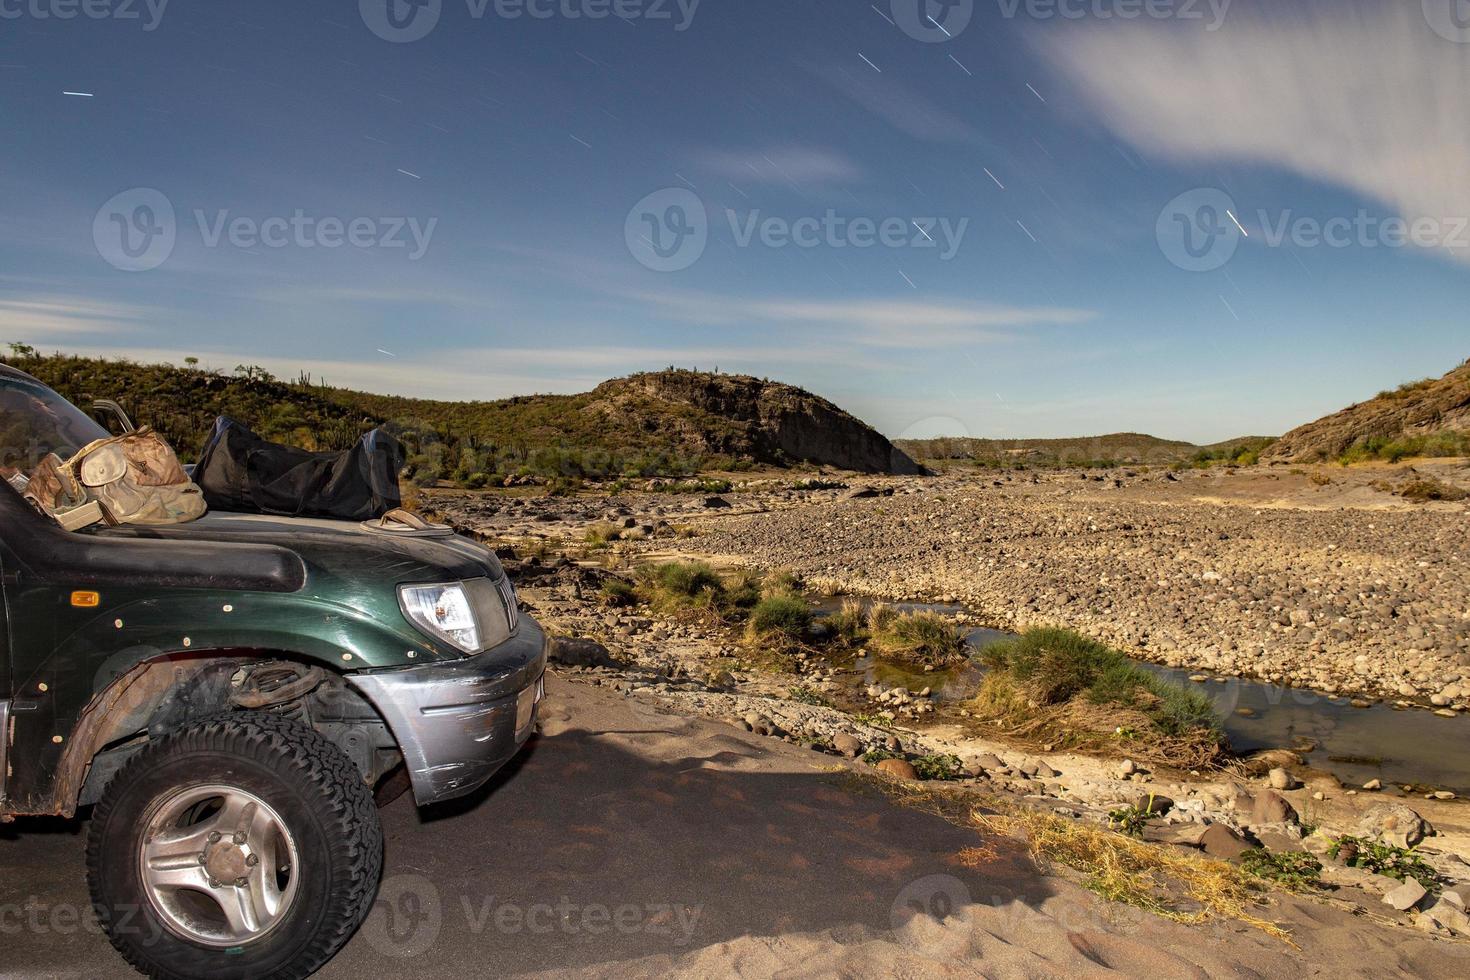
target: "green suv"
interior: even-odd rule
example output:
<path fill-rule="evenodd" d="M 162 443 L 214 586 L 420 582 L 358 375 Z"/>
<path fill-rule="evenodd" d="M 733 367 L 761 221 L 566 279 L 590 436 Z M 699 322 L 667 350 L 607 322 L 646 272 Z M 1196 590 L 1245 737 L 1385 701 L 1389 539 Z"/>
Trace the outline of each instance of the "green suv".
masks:
<path fill-rule="evenodd" d="M 179 526 L 64 529 L 25 501 L 15 486 L 47 452 L 66 457 L 106 432 L 92 419 L 29 375 L 0 365 L 0 822 L 38 814 L 70 817 L 92 806 L 87 849 L 88 876 L 95 911 L 117 949 L 140 971 L 160 978 L 306 977 L 338 952 L 369 913 L 380 877 L 383 841 L 373 790 L 404 771 L 419 806 L 474 794 L 519 750 L 533 730 L 546 660 L 544 632 L 517 608 L 515 593 L 492 551 L 428 525 L 402 531 L 344 522 L 219 513 Z"/>

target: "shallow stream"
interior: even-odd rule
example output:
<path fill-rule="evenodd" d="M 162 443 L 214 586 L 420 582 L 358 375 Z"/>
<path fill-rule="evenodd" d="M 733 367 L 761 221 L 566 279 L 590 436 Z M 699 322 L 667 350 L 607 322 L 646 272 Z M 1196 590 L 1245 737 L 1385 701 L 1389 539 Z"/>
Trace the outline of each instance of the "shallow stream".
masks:
<path fill-rule="evenodd" d="M 1470 795 L 1470 716 L 1447 718 L 1421 709 L 1398 709 L 1384 702 L 1365 708 L 1353 707 L 1347 699 L 1312 691 L 1239 678 L 1214 678 L 1198 684 L 1188 679 L 1196 673 L 1137 661 L 1141 667 L 1184 685 L 1200 687 L 1218 706 L 1232 749 L 1241 753 L 1268 748 L 1294 748 L 1313 768 L 1330 772 L 1353 788 L 1377 777 L 1386 785 L 1429 787 Z M 854 660 L 845 676 L 857 685 L 905 686 L 916 693 L 928 686 L 936 701 L 944 704 L 967 700 L 977 691 L 985 672 L 977 659 L 946 670 L 913 671 L 866 656 Z M 1013 634 L 977 627 L 968 633 L 972 654 Z M 948 604 L 893 603 L 900 611 L 931 611 L 952 615 L 968 613 L 962 606 Z M 818 615 L 836 612 L 844 600 L 840 596 L 819 600 Z"/>

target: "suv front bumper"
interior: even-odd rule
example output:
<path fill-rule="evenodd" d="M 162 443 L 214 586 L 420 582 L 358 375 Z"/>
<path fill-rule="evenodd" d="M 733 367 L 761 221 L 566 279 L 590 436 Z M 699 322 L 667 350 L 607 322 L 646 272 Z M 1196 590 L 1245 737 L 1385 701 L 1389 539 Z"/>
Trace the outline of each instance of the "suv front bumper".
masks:
<path fill-rule="evenodd" d="M 372 703 L 390 727 L 408 768 L 416 802 L 422 806 L 467 796 L 481 787 L 514 756 L 533 731 L 536 709 L 542 694 L 547 642 L 540 625 L 523 613 L 516 633 L 508 640 L 479 655 L 458 662 L 351 674 L 347 679 Z"/>

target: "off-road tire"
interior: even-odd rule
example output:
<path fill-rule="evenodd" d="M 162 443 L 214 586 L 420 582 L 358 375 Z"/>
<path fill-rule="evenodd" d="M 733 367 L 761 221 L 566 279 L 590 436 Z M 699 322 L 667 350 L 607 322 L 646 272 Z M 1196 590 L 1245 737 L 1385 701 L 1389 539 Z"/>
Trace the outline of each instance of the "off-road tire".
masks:
<path fill-rule="evenodd" d="M 347 943 L 370 911 L 382 873 L 383 832 L 372 794 L 353 761 L 316 731 L 275 715 L 241 711 L 193 723 L 147 745 L 111 779 L 93 814 L 87 846 L 88 879 L 94 908 L 112 943 L 139 972 L 161 980 L 285 980 L 306 977 L 321 967 Z M 241 787 L 268 803 L 282 818 L 299 846 L 298 889 L 285 920 L 261 938 L 237 949 L 208 948 L 171 932 L 147 896 L 140 877 L 138 857 L 146 814 L 155 800 L 190 784 L 222 784 Z"/>

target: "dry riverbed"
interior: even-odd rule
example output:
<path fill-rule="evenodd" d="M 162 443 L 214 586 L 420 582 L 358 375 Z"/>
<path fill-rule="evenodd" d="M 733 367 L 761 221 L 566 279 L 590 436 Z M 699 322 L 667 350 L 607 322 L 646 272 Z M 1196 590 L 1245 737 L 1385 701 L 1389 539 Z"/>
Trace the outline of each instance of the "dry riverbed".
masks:
<path fill-rule="evenodd" d="M 791 479 L 751 481 L 751 489 L 713 496 L 635 493 L 604 497 L 511 499 L 452 493 L 432 494 L 428 504 L 458 525 L 497 540 L 582 542 L 589 526 L 608 521 L 644 540 L 620 543 L 627 555 L 675 551 L 768 569 L 789 569 L 826 591 L 904 600 L 960 602 L 995 628 L 1019 629 L 1038 624 L 1062 625 L 1115 645 L 1139 659 L 1218 675 L 1243 676 L 1368 699 L 1404 699 L 1451 711 L 1470 708 L 1470 535 L 1464 503 L 1412 504 L 1388 491 L 1421 475 L 1470 489 L 1470 471 L 1459 461 L 1404 467 L 1259 467 L 1248 470 L 1062 472 L 927 478 L 844 478 L 850 489 L 792 490 Z"/>
<path fill-rule="evenodd" d="M 705 556 L 725 565 L 794 570 L 818 589 L 891 599 L 961 602 L 993 626 L 1064 625 L 1114 644 L 1138 657 L 1215 675 L 1240 674 L 1367 698 L 1407 699 L 1452 715 L 1470 700 L 1465 512 L 1462 504 L 1411 505 L 1383 488 L 1408 477 L 1402 471 L 1311 470 L 1061 473 L 889 479 L 842 477 L 847 486 L 793 489 L 790 477 L 761 479 L 723 494 L 641 492 L 556 498 L 435 491 L 426 509 L 506 548 L 524 600 L 560 637 L 557 659 L 574 680 L 835 755 L 957 756 L 959 784 L 999 793 L 1085 825 L 1105 824 L 1118 809 L 1159 810 L 1144 832 L 1155 841 L 1230 859 L 1256 844 L 1278 854 L 1315 853 L 1334 898 L 1442 936 L 1470 936 L 1456 884 L 1470 880 L 1470 834 L 1461 802 L 1409 785 L 1346 786 L 1287 751 L 1267 752 L 1225 771 L 1187 773 L 1135 762 L 1124 749 L 1104 759 L 986 737 L 917 683 L 869 687 L 860 713 L 843 700 L 854 688 L 841 667 L 817 656 L 799 656 L 780 668 L 753 662 L 737 633 L 712 625 L 659 617 L 644 607 L 609 609 L 600 600 L 600 584 L 611 570 L 678 556 Z M 1399 879 L 1366 872 L 1326 850 L 1342 834 L 1416 844 L 1439 877 L 1440 895 L 1411 896 Z M 1463 467 L 1439 463 L 1435 478 L 1465 483 Z"/>

